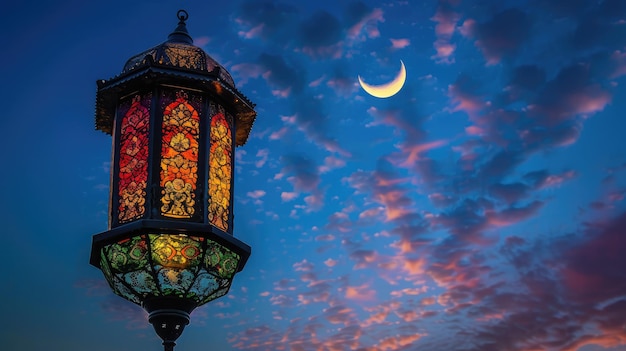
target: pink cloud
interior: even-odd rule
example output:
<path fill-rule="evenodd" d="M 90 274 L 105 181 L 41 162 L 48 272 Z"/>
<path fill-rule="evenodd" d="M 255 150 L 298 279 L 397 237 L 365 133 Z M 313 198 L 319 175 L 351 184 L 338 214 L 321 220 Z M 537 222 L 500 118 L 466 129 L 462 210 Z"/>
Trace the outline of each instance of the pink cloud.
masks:
<path fill-rule="evenodd" d="M 328 259 L 324 261 L 324 264 L 329 267 L 334 267 L 338 262 L 339 261 L 329 258 Z"/>
<path fill-rule="evenodd" d="M 348 37 L 354 40 L 365 40 L 366 35 L 369 38 L 375 38 L 381 36 L 377 26 L 379 22 L 384 22 L 383 12 L 380 8 L 376 8 L 370 13 L 364 17 L 358 22 L 350 28 L 348 30 Z M 365 32 L 365 36 L 364 36 L 360 33 Z"/>
<path fill-rule="evenodd" d="M 361 323 L 362 328 L 363 327 L 367 327 L 372 325 L 384 323 L 389 313 L 389 309 L 385 308 L 383 311 L 372 314 L 371 316 Z"/>
<path fill-rule="evenodd" d="M 412 335 L 395 336 L 389 337 L 382 339 L 378 345 L 377 344 L 377 349 L 382 351 L 389 350 L 397 350 L 406 346 L 410 345 L 421 338 L 424 335 L 420 334 L 410 334 Z"/>
<path fill-rule="evenodd" d="M 376 295 L 376 291 L 370 288 L 368 284 L 364 284 L 359 286 L 347 286 L 345 293 L 345 297 L 348 299 L 363 301 L 370 301 L 375 299 Z"/>
<path fill-rule="evenodd" d="M 614 79 L 626 74 L 626 52 L 621 52 L 623 51 L 615 50 L 611 56 L 611 60 L 615 63 L 615 67 L 614 71 L 610 74 L 610 79 Z"/>
<path fill-rule="evenodd" d="M 212 39 L 206 36 L 201 36 L 203 37 L 196 37 L 193 39 L 194 45 L 201 47 L 203 47 L 208 44 L 211 40 Z"/>
<path fill-rule="evenodd" d="M 408 274 L 413 275 L 420 275 L 425 273 L 425 263 L 426 265 L 425 259 L 421 258 L 419 259 L 405 259 L 403 268 Z"/>
<path fill-rule="evenodd" d="M 287 127 L 283 127 L 277 131 L 271 133 L 269 137 L 269 140 L 279 140 L 283 138 L 287 133 L 288 132 L 288 128 Z"/>
<path fill-rule="evenodd" d="M 577 175 L 576 171 L 571 170 L 560 174 L 555 174 L 547 176 L 538 186 L 539 189 L 551 187 L 555 187 L 559 186 L 566 181 L 572 179 Z"/>
<path fill-rule="evenodd" d="M 255 162 L 255 166 L 258 168 L 261 168 L 267 161 L 269 154 L 269 150 L 267 149 L 260 149 L 259 151 L 258 149 L 256 156 L 260 158 L 260 159 Z"/>
<path fill-rule="evenodd" d="M 361 212 L 359 215 L 359 219 L 371 218 L 375 218 L 378 217 L 383 210 L 382 208 L 373 208 Z"/>
<path fill-rule="evenodd" d="M 243 63 L 241 64 L 233 65 L 230 71 L 238 75 L 237 83 L 240 85 L 244 85 L 251 79 L 257 78 L 263 75 L 268 73 L 261 65 L 250 63 Z"/>
<path fill-rule="evenodd" d="M 450 43 L 450 41 L 455 31 L 457 22 L 460 20 L 460 15 L 452 10 L 454 3 L 452 1 L 440 0 L 436 12 L 431 19 L 433 21 L 437 23 L 435 27 L 435 34 L 437 38 L 433 45 L 436 51 L 436 55 L 430 56 L 438 63 L 445 63 L 449 64 L 454 62 L 453 55 L 457 45 Z"/>
<path fill-rule="evenodd" d="M 448 86 L 448 95 L 451 99 L 454 105 L 451 111 L 463 111 L 472 116 L 477 112 L 481 110 L 485 105 L 480 96 L 479 96 L 474 92 L 467 91 L 463 86 L 463 82 L 462 81 Z"/>
<path fill-rule="evenodd" d="M 315 241 L 331 241 L 335 240 L 335 236 L 331 234 L 323 234 L 325 235 L 320 235 L 315 237 Z"/>
<path fill-rule="evenodd" d="M 256 191 L 249 192 L 248 191 L 247 196 L 254 199 L 259 199 L 267 194 L 266 193 L 264 190 L 254 190 Z"/>
<path fill-rule="evenodd" d="M 480 136 L 485 134 L 485 130 L 483 128 L 473 125 L 465 128 L 465 130 L 468 135 L 475 136 Z"/>
<path fill-rule="evenodd" d="M 324 203 L 324 197 L 322 193 L 320 192 L 315 192 L 305 197 L 304 200 L 307 205 L 306 210 L 306 212 L 311 212 L 316 211 L 322 208 Z"/>
<path fill-rule="evenodd" d="M 403 39 L 390 39 L 390 40 L 392 44 L 392 48 L 397 49 L 401 49 L 409 46 L 410 44 L 410 40 L 406 38 L 401 38 Z"/>
<path fill-rule="evenodd" d="M 311 47 L 303 47 L 301 50 L 303 53 L 313 58 L 329 58 L 338 59 L 343 56 L 343 42 L 339 42 L 332 45 L 325 46 Z"/>
<path fill-rule="evenodd" d="M 435 148 L 438 148 L 447 144 L 449 141 L 443 140 L 436 141 L 425 143 L 410 145 L 402 145 L 401 148 L 406 156 L 406 160 L 399 165 L 407 167 L 413 167 L 417 161 L 421 158 L 421 154 Z"/>
<path fill-rule="evenodd" d="M 287 202 L 291 201 L 299 196 L 299 193 L 295 192 L 283 192 L 282 191 L 281 196 L 282 201 Z"/>
<path fill-rule="evenodd" d="M 264 27 L 264 23 L 261 23 L 255 27 L 252 28 L 247 31 L 239 31 L 238 34 L 241 37 L 247 39 L 251 39 L 260 37 Z"/>
<path fill-rule="evenodd" d="M 422 286 L 424 287 L 416 288 L 405 288 L 400 290 L 396 290 L 391 292 L 390 295 L 398 298 L 403 296 L 408 295 L 414 296 L 419 295 L 427 291 L 429 287 L 425 286 Z"/>
<path fill-rule="evenodd" d="M 445 40 L 436 40 L 433 45 L 436 51 L 435 55 L 431 56 L 431 58 L 436 59 L 438 63 L 444 63 L 448 64 L 456 62 L 452 56 L 456 49 L 456 45 L 449 42 Z"/>
<path fill-rule="evenodd" d="M 288 87 L 284 89 L 279 89 L 271 90 L 272 95 L 273 95 L 276 97 L 285 98 L 289 97 L 289 96 L 291 92 L 291 87 Z"/>
<path fill-rule="evenodd" d="M 324 173 L 328 172 L 333 169 L 344 167 L 346 165 L 346 161 L 342 159 L 338 158 L 334 156 L 326 156 L 324 160 L 324 165 L 320 166 L 320 170 L 319 168 L 320 173 Z"/>

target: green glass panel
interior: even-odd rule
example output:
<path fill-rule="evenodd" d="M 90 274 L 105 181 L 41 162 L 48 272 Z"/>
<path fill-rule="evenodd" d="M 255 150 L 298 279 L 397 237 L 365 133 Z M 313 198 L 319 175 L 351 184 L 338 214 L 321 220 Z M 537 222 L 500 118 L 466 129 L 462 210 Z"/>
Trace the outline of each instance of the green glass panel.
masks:
<path fill-rule="evenodd" d="M 137 304 L 141 304 L 141 302 L 136 293 L 125 286 L 118 277 L 115 277 L 112 282 L 113 288 L 115 293 L 128 300 Z"/>
<path fill-rule="evenodd" d="M 117 272 L 128 272 L 137 270 L 142 268 L 148 266 L 147 253 L 147 246 L 143 236 L 138 236 L 110 245 L 105 248 L 107 258 L 111 265 L 112 271 Z"/>
<path fill-rule="evenodd" d="M 153 234 L 149 235 L 152 251 L 152 259 L 154 263 L 165 267 L 190 269 L 196 271 L 201 261 L 202 253 L 203 252 L 202 243 L 199 238 L 180 235 L 174 235 L 162 234 L 160 235 Z"/>
<path fill-rule="evenodd" d="M 163 289 L 168 291 L 173 290 L 180 291 L 180 294 L 189 289 L 193 282 L 195 277 L 194 273 L 188 270 L 175 268 L 163 267 L 157 271 L 157 278 L 160 285 Z"/>
<path fill-rule="evenodd" d="M 201 305 L 226 294 L 230 287 L 232 278 L 236 271 L 241 257 L 219 243 L 200 237 L 172 234 L 149 234 L 136 236 L 104 247 L 101 251 L 101 268 L 107 280 L 116 294 L 139 305 L 146 296 L 173 296 L 189 298 Z"/>
<path fill-rule="evenodd" d="M 106 257 L 105 250 L 101 248 L 100 252 L 101 256 L 100 265 L 102 271 L 107 281 L 108 281 L 110 285 L 113 278 L 110 267 L 109 263 Z"/>
<path fill-rule="evenodd" d="M 208 271 L 221 277 L 231 279 L 236 271 L 240 258 L 237 254 L 217 243 L 210 241 L 207 244 L 207 251 L 205 259 L 205 264 Z"/>
<path fill-rule="evenodd" d="M 205 272 L 203 272 L 198 275 L 190 290 L 190 293 L 194 294 L 200 298 L 200 299 L 204 299 L 207 295 L 212 293 L 215 290 L 219 288 L 219 284 L 216 277 L 212 275 Z"/>
<path fill-rule="evenodd" d="M 227 293 L 230 287 L 230 284 L 228 284 L 228 285 L 219 289 L 213 293 L 209 295 L 204 299 L 199 303 L 202 304 L 206 303 L 223 296 Z"/>
<path fill-rule="evenodd" d="M 126 283 L 134 288 L 135 291 L 143 296 L 152 295 L 158 295 L 158 288 L 152 276 L 148 271 L 144 270 L 137 271 L 131 272 L 123 274 L 123 278 Z M 145 269 L 150 269 L 147 265 Z"/>

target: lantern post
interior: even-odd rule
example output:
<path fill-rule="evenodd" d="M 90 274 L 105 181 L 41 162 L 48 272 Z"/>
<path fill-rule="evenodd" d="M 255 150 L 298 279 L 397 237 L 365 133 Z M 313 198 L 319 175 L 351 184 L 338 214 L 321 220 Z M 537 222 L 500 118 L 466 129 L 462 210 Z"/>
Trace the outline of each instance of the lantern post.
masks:
<path fill-rule="evenodd" d="M 156 332 L 162 339 L 165 350 L 173 350 L 176 340 L 190 320 L 189 314 L 197 307 L 227 294 L 236 273 L 242 270 L 252 249 L 233 235 L 234 148 L 245 144 L 256 116 L 255 105 L 236 89 L 231 75 L 202 49 L 194 45 L 186 27 L 187 12 L 181 9 L 177 15 L 179 22 L 166 41 L 129 59 L 120 74 L 110 79 L 97 81 L 95 128 L 111 135 L 113 140 L 110 186 L 108 230 L 93 236 L 90 263 L 101 270 L 114 293 L 144 308 Z"/>

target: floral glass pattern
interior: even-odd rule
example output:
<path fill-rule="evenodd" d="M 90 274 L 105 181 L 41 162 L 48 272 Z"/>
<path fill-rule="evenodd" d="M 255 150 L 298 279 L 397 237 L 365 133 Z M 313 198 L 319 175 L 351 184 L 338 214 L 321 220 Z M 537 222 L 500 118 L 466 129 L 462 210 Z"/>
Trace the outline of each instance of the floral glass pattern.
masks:
<path fill-rule="evenodd" d="M 160 182 L 161 190 L 161 214 L 166 217 L 181 218 L 191 218 L 195 211 L 195 191 L 197 186 L 198 166 L 199 112 L 188 100 L 188 94 L 181 90 L 176 93 L 176 99 L 165 107 L 163 114 Z"/>
<path fill-rule="evenodd" d="M 152 93 L 148 93 L 143 96 L 137 95 L 133 97 L 129 109 L 123 102 L 120 110 L 123 114 L 120 132 L 118 200 L 118 223 L 124 223 L 142 217 L 145 213 L 146 191 L 148 176 L 148 163 L 150 104 Z M 128 109 L 124 114 L 125 105 Z"/>
<path fill-rule="evenodd" d="M 240 260 L 240 256 L 219 243 L 200 237 L 175 234 L 142 234 L 103 247 L 101 251 L 101 267 L 106 278 L 115 293 L 137 304 L 149 297 L 166 296 L 173 296 L 191 299 L 200 305 L 226 294 L 230 286 Z"/>
<path fill-rule="evenodd" d="M 209 174 L 209 193 L 208 218 L 211 224 L 225 231 L 228 231 L 229 225 L 231 194 L 232 160 L 232 138 L 231 129 L 224 112 L 221 106 L 218 108 L 212 108 L 213 115 L 211 120 L 210 139 Z"/>

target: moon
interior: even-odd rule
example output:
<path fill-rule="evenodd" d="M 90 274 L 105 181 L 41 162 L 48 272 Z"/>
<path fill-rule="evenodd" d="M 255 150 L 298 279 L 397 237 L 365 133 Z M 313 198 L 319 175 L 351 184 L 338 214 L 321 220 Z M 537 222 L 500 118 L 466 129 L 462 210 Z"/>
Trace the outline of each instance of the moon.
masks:
<path fill-rule="evenodd" d="M 382 98 L 387 98 L 392 96 L 399 92 L 403 86 L 405 82 L 406 78 L 406 70 L 403 62 L 401 61 L 401 67 L 400 71 L 396 77 L 391 81 L 387 83 L 380 85 L 370 85 L 364 82 L 359 75 L 358 78 L 360 86 L 369 94 L 375 97 Z"/>

